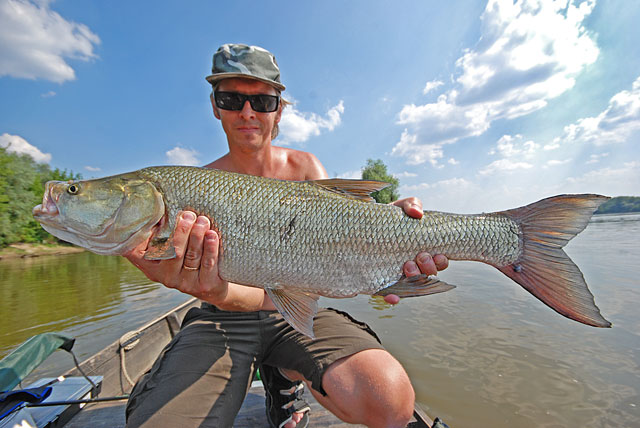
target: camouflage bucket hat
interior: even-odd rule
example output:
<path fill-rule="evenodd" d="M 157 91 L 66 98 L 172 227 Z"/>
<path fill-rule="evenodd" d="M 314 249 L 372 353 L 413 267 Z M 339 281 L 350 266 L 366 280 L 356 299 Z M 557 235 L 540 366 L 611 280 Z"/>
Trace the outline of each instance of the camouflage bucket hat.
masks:
<path fill-rule="evenodd" d="M 276 61 L 275 56 L 268 51 L 257 46 L 250 46 L 242 44 L 226 44 L 221 46 L 213 56 L 212 74 L 205 78 L 212 85 L 223 79 L 236 77 L 254 79 L 268 84 L 281 91 L 285 91 L 285 87 L 280 80 L 280 71 Z"/>

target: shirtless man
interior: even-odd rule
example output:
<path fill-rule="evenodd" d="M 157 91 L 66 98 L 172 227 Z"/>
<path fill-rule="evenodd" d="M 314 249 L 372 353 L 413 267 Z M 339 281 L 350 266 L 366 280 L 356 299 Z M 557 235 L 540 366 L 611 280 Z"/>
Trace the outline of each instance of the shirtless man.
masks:
<path fill-rule="evenodd" d="M 414 392 L 408 376 L 398 361 L 383 348 L 374 332 L 366 325 L 341 312 L 329 309 L 320 309 L 314 323 L 315 340 L 294 331 L 277 311 L 264 290 L 227 282 L 218 275 L 219 236 L 211 229 L 209 219 L 184 211 L 178 219 L 174 239 L 177 257 L 171 260 L 149 261 L 143 259 L 146 244 L 135 249 L 126 257 L 151 279 L 203 300 L 202 308 L 192 309 L 186 316 L 181 330 L 163 352 L 150 371 L 142 377 L 133 390 L 127 408 L 127 427 L 231 427 L 258 365 L 266 380 L 268 421 L 275 427 L 304 427 L 309 422 L 308 405 L 299 398 L 304 382 L 319 402 L 342 420 L 374 427 L 404 427 L 412 415 L 414 406 Z M 229 152 L 205 167 L 286 180 L 313 180 L 327 178 L 327 173 L 316 157 L 306 152 L 272 146 L 284 106 L 279 94 L 286 88 L 280 82 L 279 70 L 273 55 L 261 48 L 243 45 L 224 45 L 214 54 L 212 74 L 207 79 L 213 86 L 211 101 L 215 117 L 220 120 L 228 140 Z M 405 275 L 434 274 L 448 265 L 447 257 L 422 253 L 403 266 Z M 410 216 L 420 218 L 422 214 L 420 200 L 410 198 L 395 202 Z M 397 304 L 398 296 L 386 296 L 388 302 Z M 292 403 L 288 409 L 280 408 L 287 403 Z"/>

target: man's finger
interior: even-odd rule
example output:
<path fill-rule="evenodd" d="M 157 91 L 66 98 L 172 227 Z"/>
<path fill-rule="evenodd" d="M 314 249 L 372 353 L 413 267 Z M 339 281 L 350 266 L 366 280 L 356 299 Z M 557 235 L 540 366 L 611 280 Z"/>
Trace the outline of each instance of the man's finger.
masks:
<path fill-rule="evenodd" d="M 200 267 L 205 233 L 210 229 L 210 223 L 207 217 L 199 216 L 191 229 L 185 254 L 182 268 L 187 271 L 196 272 Z"/>
<path fill-rule="evenodd" d="M 421 273 L 429 275 L 437 275 L 437 269 L 434 261 L 431 255 L 425 252 L 421 252 L 416 258 L 416 262 L 419 269 Z"/>
<path fill-rule="evenodd" d="M 394 294 L 390 294 L 385 296 L 384 297 L 384 301 L 388 303 L 394 305 L 400 302 L 400 297 Z"/>
<path fill-rule="evenodd" d="M 448 258 L 445 256 L 441 254 L 436 254 L 438 255 L 433 256 L 433 260 L 438 271 L 439 271 L 443 270 L 447 268 L 449 264 Z"/>
<path fill-rule="evenodd" d="M 219 238 L 217 234 L 214 230 L 209 229 L 204 236 L 203 252 L 200 264 L 200 276 L 201 280 L 209 276 L 218 275 L 217 268 L 217 262 L 219 250 Z"/>
<path fill-rule="evenodd" d="M 410 277 L 418 275 L 421 273 L 419 268 L 415 261 L 407 261 L 403 266 L 403 272 L 406 277 Z"/>

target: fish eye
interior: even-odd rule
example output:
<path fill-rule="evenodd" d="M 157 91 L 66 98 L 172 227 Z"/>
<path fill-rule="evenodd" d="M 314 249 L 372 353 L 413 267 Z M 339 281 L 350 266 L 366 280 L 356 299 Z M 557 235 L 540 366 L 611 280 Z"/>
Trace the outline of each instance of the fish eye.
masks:
<path fill-rule="evenodd" d="M 78 193 L 79 189 L 79 186 L 75 184 L 71 184 L 67 189 L 67 191 L 68 193 L 73 195 Z"/>

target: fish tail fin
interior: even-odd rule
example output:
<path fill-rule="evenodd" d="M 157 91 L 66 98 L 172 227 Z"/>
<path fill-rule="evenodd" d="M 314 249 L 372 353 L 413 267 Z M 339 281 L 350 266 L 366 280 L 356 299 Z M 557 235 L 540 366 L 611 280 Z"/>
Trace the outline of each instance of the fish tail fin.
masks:
<path fill-rule="evenodd" d="M 609 198 L 604 196 L 589 194 L 580 195 L 562 195 L 548 198 L 527 206 L 502 212 L 516 222 L 521 228 L 523 244 L 523 251 L 518 261 L 508 266 L 495 266 L 502 272 L 555 311 L 569 318 L 585 324 L 597 327 L 611 327 L 611 323 L 602 316 L 580 270 L 562 249 L 570 240 L 584 229 L 595 210 Z"/>

